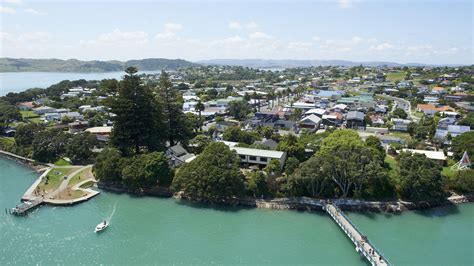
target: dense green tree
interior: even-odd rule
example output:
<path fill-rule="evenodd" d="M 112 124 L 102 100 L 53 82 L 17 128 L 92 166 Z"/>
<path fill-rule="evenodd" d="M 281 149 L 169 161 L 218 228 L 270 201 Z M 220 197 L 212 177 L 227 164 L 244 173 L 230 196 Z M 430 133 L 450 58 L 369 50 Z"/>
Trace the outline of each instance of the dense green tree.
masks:
<path fill-rule="evenodd" d="M 169 74 L 162 70 L 160 77 L 159 84 L 157 88 L 158 99 L 163 107 L 163 116 L 162 121 L 164 121 L 164 126 L 166 134 L 166 138 L 172 147 L 177 142 L 187 143 L 192 137 L 192 132 L 186 122 L 186 117 L 182 110 L 182 98 L 179 94 L 177 89 L 173 87 L 169 77 Z"/>
<path fill-rule="evenodd" d="M 186 122 L 190 129 L 195 132 L 198 132 L 199 128 L 200 128 L 201 122 L 198 116 L 193 113 L 187 113 L 185 114 L 186 120 Z"/>
<path fill-rule="evenodd" d="M 13 105 L 6 101 L 2 100 L 0 100 L 0 135 L 10 124 L 10 123 L 16 120 L 21 120 L 21 115 L 17 108 Z"/>
<path fill-rule="evenodd" d="M 244 143 L 250 145 L 256 140 L 257 140 L 257 136 L 252 132 L 245 131 L 241 130 L 241 128 L 236 126 L 233 126 L 226 128 L 223 134 L 223 139 L 227 141 L 237 142 Z"/>
<path fill-rule="evenodd" d="M 465 169 L 467 170 L 462 170 L 458 171 L 450 178 L 448 183 L 450 189 L 463 193 L 469 193 L 474 192 L 474 169 Z"/>
<path fill-rule="evenodd" d="M 125 160 L 122 156 L 119 150 L 114 148 L 104 148 L 98 155 L 95 163 L 93 169 L 96 178 L 101 181 L 108 182 L 122 182 L 122 171 L 125 164 L 126 166 Z"/>
<path fill-rule="evenodd" d="M 439 202 L 445 199 L 445 194 L 443 190 L 444 180 L 441 174 L 441 167 L 424 155 L 420 154 L 401 153 L 399 156 L 400 175 L 399 173 L 400 184 L 399 191 L 401 198 L 417 202 L 425 201 L 426 202 Z"/>
<path fill-rule="evenodd" d="M 454 154 L 454 157 L 458 160 L 462 158 L 463 154 L 467 151 L 469 157 L 474 157 L 474 131 L 470 131 L 462 134 L 452 139 L 452 150 Z"/>
<path fill-rule="evenodd" d="M 69 139 L 69 134 L 62 131 L 62 129 L 52 129 L 40 131 L 36 134 L 32 143 L 33 153 L 33 159 L 37 160 L 41 162 L 53 162 L 59 157 L 65 154 Z"/>
<path fill-rule="evenodd" d="M 324 175 L 333 180 L 339 188 L 340 196 L 347 197 L 351 191 L 357 197 L 361 197 L 366 189 L 367 181 L 370 176 L 386 170 L 382 167 L 384 158 L 380 158 L 379 152 L 362 141 L 356 132 L 351 130 L 337 130 L 323 140 L 323 144 L 316 155 L 319 159 L 321 168 Z"/>
<path fill-rule="evenodd" d="M 285 163 L 285 168 L 284 166 L 285 174 L 289 176 L 290 175 L 294 173 L 299 166 L 300 162 L 297 158 L 293 157 L 288 157 Z"/>
<path fill-rule="evenodd" d="M 272 136 L 274 132 L 274 129 L 272 127 L 266 126 L 264 127 L 262 127 L 261 132 L 263 137 L 267 139 L 271 139 Z"/>
<path fill-rule="evenodd" d="M 470 126 L 472 130 L 473 128 L 474 130 L 474 112 L 471 112 L 467 114 L 466 117 L 465 117 L 459 121 L 459 125 L 461 125 Z"/>
<path fill-rule="evenodd" d="M 264 172 L 260 171 L 257 171 L 249 173 L 248 179 L 246 184 L 246 188 L 248 192 L 249 195 L 255 197 L 265 197 L 269 195 L 267 180 L 266 181 L 267 177 Z"/>
<path fill-rule="evenodd" d="M 288 156 L 297 158 L 300 162 L 304 160 L 305 153 L 305 149 L 303 144 L 299 141 L 298 137 L 292 134 L 288 134 L 283 136 L 281 140 L 278 144 L 277 149 L 279 151 L 286 151 Z"/>
<path fill-rule="evenodd" d="M 133 190 L 137 190 L 141 188 L 149 188 L 157 185 L 166 186 L 170 185 L 172 180 L 172 173 L 166 155 L 162 152 L 153 152 L 151 153 L 138 155 L 127 160 L 127 162 L 122 171 L 122 178 L 126 186 Z"/>
<path fill-rule="evenodd" d="M 322 171 L 320 158 L 313 156 L 306 161 L 302 163 L 298 169 L 288 178 L 288 190 L 291 196 L 303 196 L 318 197 L 322 194 L 324 190 L 332 181 L 329 176 L 328 176 Z"/>
<path fill-rule="evenodd" d="M 199 154 L 211 143 L 211 138 L 205 135 L 198 135 L 195 137 L 190 141 L 194 149 L 194 153 Z"/>
<path fill-rule="evenodd" d="M 111 143 L 120 150 L 125 155 L 132 153 L 138 154 L 144 148 L 150 151 L 154 151 L 163 147 L 163 132 L 162 127 L 159 122 L 162 121 L 160 113 L 162 113 L 150 90 L 146 87 L 142 85 L 140 78 L 137 74 L 137 69 L 133 67 L 126 68 L 126 74 L 120 84 L 119 94 L 112 99 L 111 106 L 111 112 L 115 114 L 114 121 L 114 125 L 110 139 Z"/>
<path fill-rule="evenodd" d="M 100 82 L 99 89 L 102 91 L 108 94 L 115 95 L 119 92 L 119 82 L 115 79 L 104 79 Z"/>
<path fill-rule="evenodd" d="M 228 106 L 228 111 L 231 116 L 238 120 L 242 120 L 246 118 L 248 114 L 252 111 L 252 107 L 244 100 L 240 101 L 231 101 Z"/>
<path fill-rule="evenodd" d="M 409 116 L 407 114 L 403 109 L 399 108 L 396 108 L 393 112 L 392 114 L 393 116 L 398 118 L 405 119 Z"/>
<path fill-rule="evenodd" d="M 186 164 L 179 168 L 173 181 L 172 188 L 175 192 L 182 191 L 185 197 L 195 200 L 210 202 L 221 202 L 232 197 L 241 197 L 244 191 L 244 179 L 239 167 L 240 160 L 236 153 L 228 148 L 225 144 L 218 142 L 214 142 L 209 145 L 196 159 Z"/>
<path fill-rule="evenodd" d="M 21 124 L 17 126 L 15 134 L 15 142 L 20 146 L 27 146 L 31 145 L 36 135 L 45 128 L 44 125 L 40 124 L 32 123 L 28 123 L 30 124 Z"/>
<path fill-rule="evenodd" d="M 69 157 L 74 164 L 84 163 L 89 162 L 93 159 L 94 155 L 92 150 L 98 143 L 96 136 L 93 135 L 88 132 L 84 132 L 73 135 L 69 141 L 66 150 L 66 156 Z"/>
<path fill-rule="evenodd" d="M 365 141 L 366 145 L 371 148 L 372 148 L 377 152 L 379 157 L 378 160 L 381 162 L 383 162 L 385 158 L 386 154 L 385 150 L 381 144 L 381 143 L 380 139 L 375 136 L 369 136 Z"/>
<path fill-rule="evenodd" d="M 198 113 L 200 123 L 200 127 L 199 128 L 202 133 L 202 122 L 203 124 L 202 115 L 202 111 L 206 110 L 205 109 L 205 105 L 199 100 L 195 106 L 195 109 Z"/>

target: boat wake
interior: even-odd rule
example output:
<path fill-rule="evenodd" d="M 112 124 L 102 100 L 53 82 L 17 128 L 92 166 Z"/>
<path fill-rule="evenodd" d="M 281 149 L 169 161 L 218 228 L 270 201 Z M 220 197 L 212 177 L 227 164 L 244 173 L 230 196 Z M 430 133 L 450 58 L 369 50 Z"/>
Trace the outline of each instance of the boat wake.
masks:
<path fill-rule="evenodd" d="M 110 224 L 113 217 L 115 213 L 116 209 L 116 204 L 114 204 L 113 208 L 111 213 L 106 220 L 107 220 L 109 224 Z"/>

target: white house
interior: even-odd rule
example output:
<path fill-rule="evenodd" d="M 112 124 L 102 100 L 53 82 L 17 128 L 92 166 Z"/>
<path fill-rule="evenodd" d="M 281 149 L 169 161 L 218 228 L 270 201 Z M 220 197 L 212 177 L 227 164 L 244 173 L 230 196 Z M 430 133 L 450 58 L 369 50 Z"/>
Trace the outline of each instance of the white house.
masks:
<path fill-rule="evenodd" d="M 286 152 L 269 150 L 258 149 L 238 147 L 230 147 L 230 149 L 236 151 L 240 158 L 242 163 L 262 165 L 267 165 L 273 158 L 279 161 L 282 168 L 285 164 L 286 158 L 287 157 Z"/>

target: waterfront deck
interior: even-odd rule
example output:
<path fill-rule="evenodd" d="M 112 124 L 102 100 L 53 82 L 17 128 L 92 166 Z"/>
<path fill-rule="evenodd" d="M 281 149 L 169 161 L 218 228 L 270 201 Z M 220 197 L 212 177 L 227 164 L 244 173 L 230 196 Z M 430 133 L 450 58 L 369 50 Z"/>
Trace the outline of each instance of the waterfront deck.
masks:
<path fill-rule="evenodd" d="M 382 266 L 391 264 L 381 252 L 373 245 L 349 219 L 338 207 L 333 204 L 326 204 L 324 208 L 326 211 L 334 220 L 355 245 L 357 251 L 361 254 L 373 265 L 378 265 Z"/>
<path fill-rule="evenodd" d="M 18 215 L 26 215 L 28 211 L 29 211 L 39 206 L 43 203 L 43 199 L 39 197 L 23 202 L 19 204 L 14 208 L 13 208 L 10 210 L 11 214 Z"/>

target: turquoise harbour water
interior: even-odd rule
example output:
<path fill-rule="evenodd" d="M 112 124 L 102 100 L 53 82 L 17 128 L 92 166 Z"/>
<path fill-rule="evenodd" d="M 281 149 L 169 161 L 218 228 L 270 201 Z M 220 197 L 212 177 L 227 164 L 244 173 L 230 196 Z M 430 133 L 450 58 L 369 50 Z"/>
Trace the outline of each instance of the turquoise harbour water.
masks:
<path fill-rule="evenodd" d="M 20 92 L 32 88 L 46 88 L 63 80 L 77 80 L 81 79 L 90 80 L 98 80 L 114 78 L 117 79 L 121 79 L 124 74 L 123 70 L 116 72 L 86 73 L 70 73 L 48 72 L 12 72 L 0 73 L 0 96 L 3 96 L 10 92 Z M 141 71 L 140 73 L 149 74 L 158 73 L 161 71 Z"/>
<path fill-rule="evenodd" d="M 3 213 L 0 217 L 0 265 L 31 265 L 35 264 L 52 265 L 63 264 L 72 265 L 110 264 L 133 265 L 140 264 L 207 265 L 211 264 L 294 265 L 308 264 L 315 265 L 368 265 L 356 252 L 352 244 L 330 218 L 323 213 L 232 208 L 213 208 L 179 203 L 171 199 L 139 198 L 103 192 L 97 197 L 85 203 L 71 207 L 54 207 L 44 206 L 35 210 L 27 217 L 16 217 Z M 349 213 L 350 217 L 388 257 L 395 265 L 474 265 L 474 204 L 464 204 L 455 207 L 439 208 L 423 212 L 408 212 L 398 215 Z M 37 176 L 33 171 L 7 159 L 0 158 L 0 205 L 3 209 L 14 206 L 24 192 Z M 100 234 L 94 234 L 93 229 L 101 220 L 113 214 L 109 228 Z"/>

